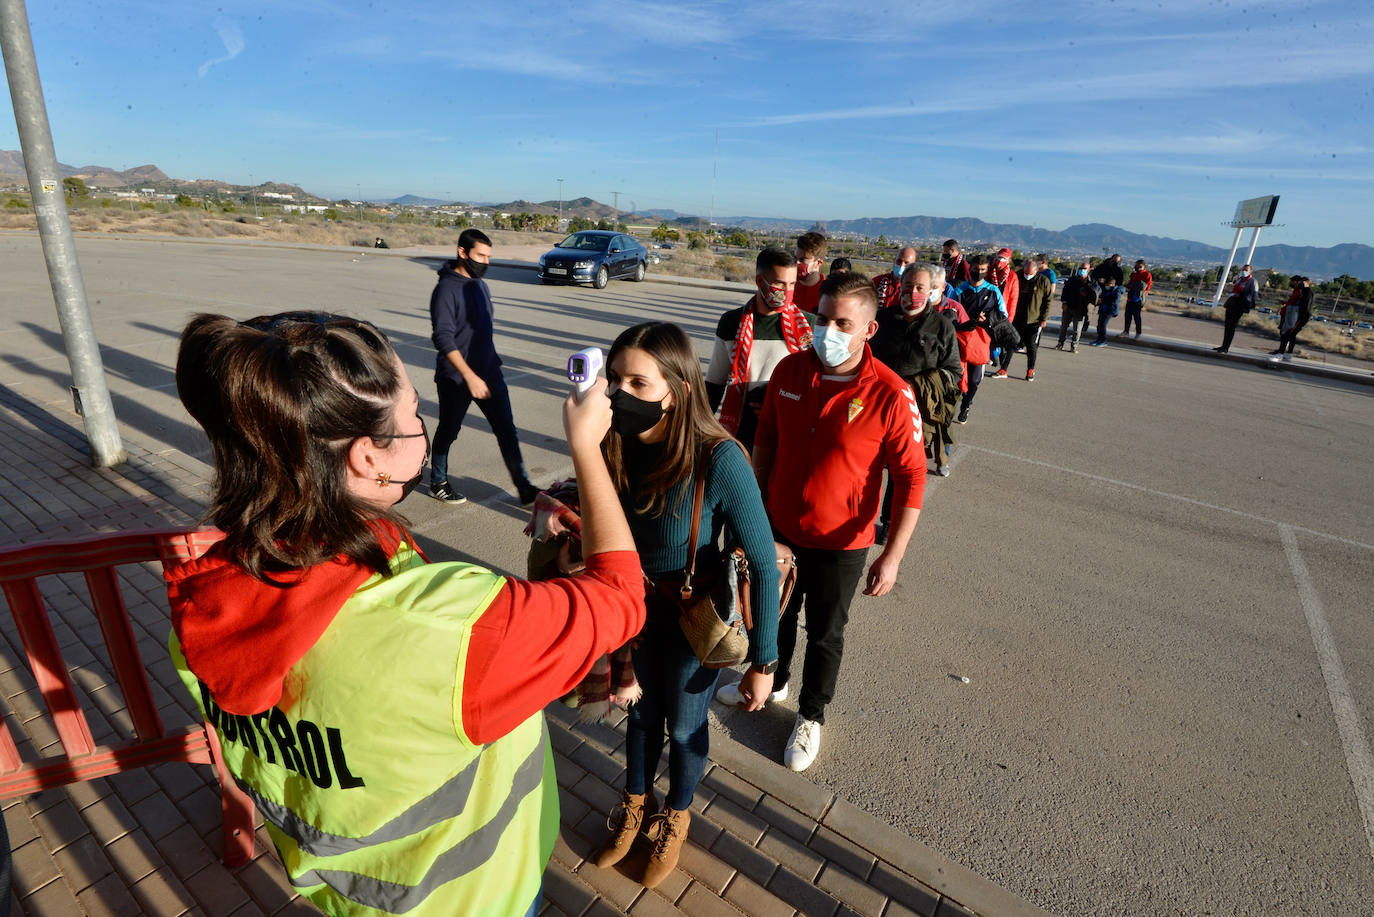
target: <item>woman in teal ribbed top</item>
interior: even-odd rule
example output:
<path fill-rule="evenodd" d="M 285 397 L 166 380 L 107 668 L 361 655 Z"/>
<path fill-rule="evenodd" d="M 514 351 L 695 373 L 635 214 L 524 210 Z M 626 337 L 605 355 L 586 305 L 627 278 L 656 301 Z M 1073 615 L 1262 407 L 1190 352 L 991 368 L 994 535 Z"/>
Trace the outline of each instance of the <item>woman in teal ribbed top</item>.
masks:
<path fill-rule="evenodd" d="M 679 573 L 687 566 L 696 456 L 710 456 L 696 550 L 709 543 L 722 522 L 743 548 L 753 571 L 750 600 L 755 612 L 748 659 L 751 665 L 740 686 L 745 709 L 760 710 L 770 693 L 777 652 L 778 576 L 773 535 L 747 454 L 716 420 L 709 406 L 698 359 L 683 329 L 668 322 L 648 322 L 625 330 L 612 345 L 606 367 L 614 422 L 602 446 L 647 575 Z M 624 858 L 642 829 L 653 845 L 642 884 L 655 886 L 674 869 L 690 820 L 688 808 L 705 769 L 709 744 L 707 715 L 717 672 L 701 666 L 679 625 L 679 608 L 651 594 L 647 598 L 648 616 L 632 661 L 644 695 L 630 708 L 626 737 L 627 779 L 622 798 L 611 815 L 612 836 L 596 860 L 604 868 Z M 669 789 L 661 813 L 652 789 L 666 730 L 669 741 Z"/>

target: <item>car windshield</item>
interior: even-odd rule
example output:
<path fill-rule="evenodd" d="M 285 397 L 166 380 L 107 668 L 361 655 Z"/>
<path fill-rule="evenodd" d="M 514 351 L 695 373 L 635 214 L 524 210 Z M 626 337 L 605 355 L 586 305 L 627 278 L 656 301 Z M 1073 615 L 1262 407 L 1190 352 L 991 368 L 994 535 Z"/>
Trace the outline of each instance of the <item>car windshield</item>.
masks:
<path fill-rule="evenodd" d="M 584 251 L 606 251 L 611 237 L 580 233 L 574 233 L 558 244 L 560 248 Z"/>

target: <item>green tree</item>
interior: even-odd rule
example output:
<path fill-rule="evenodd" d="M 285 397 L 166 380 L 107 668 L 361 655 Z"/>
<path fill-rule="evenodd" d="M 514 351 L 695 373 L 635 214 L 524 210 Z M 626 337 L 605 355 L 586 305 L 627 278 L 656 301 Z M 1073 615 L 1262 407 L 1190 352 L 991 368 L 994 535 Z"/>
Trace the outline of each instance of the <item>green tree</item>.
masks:
<path fill-rule="evenodd" d="M 174 203 L 180 207 L 190 207 L 195 206 L 196 203 L 193 198 L 183 193 L 178 193 L 174 199 Z"/>
<path fill-rule="evenodd" d="M 725 235 L 722 241 L 725 245 L 735 247 L 747 247 L 749 243 L 748 235 L 742 230 L 735 229 Z"/>
<path fill-rule="evenodd" d="M 453 220 L 452 225 L 456 228 L 461 230 L 471 227 L 471 220 L 465 215 L 460 215 Z"/>
<path fill-rule="evenodd" d="M 66 193 L 69 198 L 74 198 L 83 199 L 90 196 L 90 191 L 88 187 L 82 179 L 78 177 L 73 176 L 63 179 L 63 185 Z"/>
<path fill-rule="evenodd" d="M 220 203 L 220 210 L 225 213 L 236 213 L 236 208 L 232 200 L 225 200 Z"/>
<path fill-rule="evenodd" d="M 577 232 L 594 228 L 596 223 L 588 217 L 575 217 L 569 220 L 568 227 L 569 232 Z"/>
<path fill-rule="evenodd" d="M 622 220 L 617 222 L 615 227 L 616 231 L 624 233 L 629 233 L 629 225 L 624 221 Z"/>
<path fill-rule="evenodd" d="M 650 234 L 653 241 L 662 243 L 668 239 L 669 228 L 665 222 L 661 222 Z"/>
<path fill-rule="evenodd" d="M 9 198 L 5 204 L 5 209 L 28 209 L 28 202 L 19 198 Z"/>
<path fill-rule="evenodd" d="M 602 218 L 597 221 L 595 229 L 600 230 L 604 230 L 608 231 L 612 229 L 612 225 L 606 218 Z"/>
<path fill-rule="evenodd" d="M 337 210 L 333 208 L 328 208 L 323 213 L 324 219 L 328 221 L 338 221 L 339 217 L 339 214 Z"/>
<path fill-rule="evenodd" d="M 688 244 L 690 250 L 703 250 L 708 248 L 708 243 L 704 234 L 697 231 L 689 231 L 687 235 Z"/>

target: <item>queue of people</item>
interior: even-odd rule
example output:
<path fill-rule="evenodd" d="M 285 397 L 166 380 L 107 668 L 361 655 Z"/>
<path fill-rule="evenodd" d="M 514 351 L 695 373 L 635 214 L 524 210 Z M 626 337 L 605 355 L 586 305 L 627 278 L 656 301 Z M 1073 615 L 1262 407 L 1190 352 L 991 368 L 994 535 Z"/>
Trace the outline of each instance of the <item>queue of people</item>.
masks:
<path fill-rule="evenodd" d="M 1029 258 L 1013 273 L 1006 258 L 964 257 L 952 239 L 940 263 L 918 263 L 908 248 L 877 281 L 846 268 L 820 272 L 825 238 L 807 233 L 792 251 L 768 248 L 757 256 L 754 295 L 720 318 L 704 376 L 687 333 L 671 322 L 645 322 L 622 331 L 610 349 L 605 380 L 563 402 L 563 422 L 576 477 L 581 549 L 577 571 L 538 582 L 517 580 L 468 563 L 430 563 L 395 510 L 430 468 L 429 493 L 446 504 L 462 501 L 448 480 L 448 457 L 473 400 L 489 419 L 520 503 L 533 503 L 539 492 L 526 476 L 494 336 L 494 306 L 484 279 L 492 242 L 469 228 L 440 272 L 430 301 L 440 418 L 431 442 L 416 390 L 387 335 L 367 321 L 317 312 L 290 312 L 239 321 L 220 315 L 197 315 L 183 333 L 175 373 L 181 401 L 210 438 L 216 465 L 210 517 L 226 537 L 201 558 L 168 569 L 172 657 L 182 680 L 220 736 L 227 767 L 256 803 L 296 889 L 328 914 L 536 914 L 559 820 L 544 706 L 576 689 L 605 657 L 628 645 L 640 694 L 628 710 L 625 783 L 597 864 L 618 863 L 641 837 L 650 845 L 642 883 L 654 887 L 674 870 L 691 823 L 690 805 L 708 762 L 710 700 L 756 712 L 797 692 L 798 712 L 781 758 L 792 771 L 806 770 L 819 754 L 827 707 L 838 692 L 849 612 L 856 594 L 883 596 L 893 589 L 921 513 L 928 460 L 949 475 L 953 424 L 966 422 L 986 364 L 1003 378 L 1019 344 L 1025 346 L 1030 380 L 1053 289 L 1043 258 Z M 680 626 L 682 573 L 729 541 L 739 546 L 752 572 L 745 675 L 721 688 Z M 797 586 L 782 604 L 776 563 L 780 544 L 796 558 Z M 653 780 L 666 743 L 669 791 L 660 801 Z M 1085 264 L 1074 287 L 1074 316 L 1090 285 Z M 793 656 L 804 616 L 808 644 L 800 664 Z"/>

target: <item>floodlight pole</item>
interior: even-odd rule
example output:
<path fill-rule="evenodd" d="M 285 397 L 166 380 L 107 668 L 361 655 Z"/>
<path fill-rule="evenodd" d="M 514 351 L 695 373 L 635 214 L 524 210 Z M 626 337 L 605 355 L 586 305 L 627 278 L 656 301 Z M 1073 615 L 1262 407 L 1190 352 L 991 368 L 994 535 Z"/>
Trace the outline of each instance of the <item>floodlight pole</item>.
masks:
<path fill-rule="evenodd" d="M 82 417 L 94 467 L 111 467 L 126 460 L 104 373 L 73 238 L 42 92 L 24 0 L 0 0 L 0 43 L 40 238 L 71 370 L 75 408 Z"/>
<path fill-rule="evenodd" d="M 1243 264 L 1253 264 L 1252 259 L 1257 246 L 1257 242 L 1262 226 L 1255 226 L 1245 260 Z"/>
<path fill-rule="evenodd" d="M 1221 297 L 1227 281 L 1230 269 L 1234 261 L 1235 254 L 1238 248 L 1244 227 L 1237 226 L 1233 243 L 1226 264 L 1219 277 L 1217 289 L 1211 301 L 1214 305 L 1221 302 Z"/>

